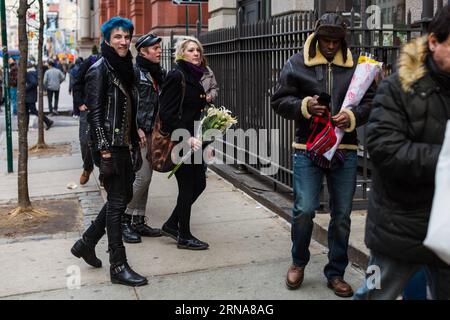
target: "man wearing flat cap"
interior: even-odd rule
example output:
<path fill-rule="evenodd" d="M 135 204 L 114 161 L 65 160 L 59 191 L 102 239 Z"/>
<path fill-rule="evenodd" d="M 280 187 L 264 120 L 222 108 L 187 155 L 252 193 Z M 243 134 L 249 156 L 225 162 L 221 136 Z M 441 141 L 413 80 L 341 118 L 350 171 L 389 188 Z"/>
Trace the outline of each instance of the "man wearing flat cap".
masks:
<path fill-rule="evenodd" d="M 330 201 L 331 218 L 328 230 L 329 261 L 324 270 L 328 287 L 341 297 L 349 297 L 353 295 L 352 287 L 344 280 L 345 270 L 348 264 L 347 250 L 350 231 L 350 216 L 356 184 L 357 162 L 357 136 L 355 128 L 366 123 L 370 111 L 374 88 L 370 88 L 360 104 L 345 110 L 340 110 L 357 64 L 349 49 L 345 40 L 347 28 L 343 18 L 336 14 L 325 14 L 316 23 L 315 32 L 308 37 L 302 50 L 294 55 L 288 60 L 281 73 L 278 88 L 271 101 L 273 109 L 282 117 L 295 121 L 296 129 L 293 162 L 295 200 L 293 210 L 291 229 L 293 263 L 288 269 L 286 283 L 288 289 L 298 289 L 303 281 L 305 268 L 310 258 L 309 248 L 313 227 L 313 219 L 320 204 L 319 198 L 324 176 L 326 177 Z M 331 161 L 307 149 L 306 144 L 312 132 L 311 120 L 328 115 L 327 108 L 331 114 L 333 125 L 345 131 L 344 137 Z M 318 98 L 322 92 L 332 97 L 328 106 Z"/>
<path fill-rule="evenodd" d="M 152 169 L 146 159 L 147 147 L 147 138 L 151 133 L 153 128 L 154 122 L 159 106 L 159 95 L 160 89 L 165 77 L 165 71 L 160 67 L 161 53 L 161 47 L 160 43 L 162 39 L 151 33 L 142 36 L 138 39 L 135 45 L 138 54 L 136 58 L 136 63 L 134 67 L 135 75 L 135 81 L 138 91 L 139 98 L 137 114 L 138 133 L 140 140 L 141 153 L 144 163 L 141 168 L 136 174 L 136 178 L 133 185 L 133 198 L 129 204 L 123 218 L 122 223 L 123 241 L 129 243 L 137 243 L 141 242 L 141 236 L 154 237 L 161 236 L 161 230 L 147 226 L 145 212 L 148 196 L 148 191 L 152 176 Z"/>

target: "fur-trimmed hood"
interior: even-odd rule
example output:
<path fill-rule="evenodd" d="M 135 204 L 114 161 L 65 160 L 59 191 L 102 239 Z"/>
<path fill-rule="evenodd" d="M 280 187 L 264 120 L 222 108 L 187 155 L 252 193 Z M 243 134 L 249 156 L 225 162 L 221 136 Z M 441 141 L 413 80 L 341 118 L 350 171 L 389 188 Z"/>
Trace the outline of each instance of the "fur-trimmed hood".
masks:
<path fill-rule="evenodd" d="M 427 56 L 429 52 L 427 38 L 426 36 L 415 39 L 406 45 L 402 49 L 398 62 L 398 69 L 399 77 L 402 87 L 405 92 L 411 92 L 413 85 L 427 74 L 427 69 L 425 63 Z"/>
<path fill-rule="evenodd" d="M 329 63 L 327 59 L 323 56 L 318 47 L 318 43 L 316 43 L 317 48 L 316 52 L 316 56 L 314 58 L 310 58 L 309 54 L 310 50 L 309 50 L 315 35 L 311 34 L 305 42 L 304 47 L 304 57 L 305 65 L 309 67 L 313 67 L 318 65 L 327 64 Z M 350 50 L 347 48 L 347 61 L 344 63 L 343 55 L 341 50 L 338 51 L 333 60 L 331 64 L 342 67 L 351 68 L 354 66 L 354 61 Z"/>

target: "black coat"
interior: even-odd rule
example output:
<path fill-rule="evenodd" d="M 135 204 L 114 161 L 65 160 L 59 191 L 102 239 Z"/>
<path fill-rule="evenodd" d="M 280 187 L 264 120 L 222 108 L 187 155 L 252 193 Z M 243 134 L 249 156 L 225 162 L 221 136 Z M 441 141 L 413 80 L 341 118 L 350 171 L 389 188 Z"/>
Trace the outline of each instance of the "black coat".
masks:
<path fill-rule="evenodd" d="M 200 82 L 195 80 L 194 76 L 186 66 L 184 62 L 180 61 L 174 69 L 169 72 L 165 80 L 160 97 L 160 117 L 162 124 L 162 130 L 167 133 L 171 133 L 176 129 L 183 128 L 188 130 L 193 137 L 194 135 L 194 121 L 200 120 L 201 114 L 207 103 L 204 89 Z M 180 72 L 184 73 L 186 86 L 184 101 L 182 107 L 181 118 L 178 117 L 182 95 L 182 76 Z"/>
<path fill-rule="evenodd" d="M 137 147 L 139 140 L 137 133 L 136 116 L 136 101 L 137 91 L 134 85 L 130 97 L 117 75 L 115 71 L 105 58 L 100 58 L 88 71 L 85 78 L 85 90 L 86 94 L 85 103 L 88 109 L 88 113 L 87 117 L 90 128 L 90 134 L 94 144 L 94 148 L 98 151 L 105 150 L 110 150 L 111 147 L 126 147 L 132 145 Z"/>
<path fill-rule="evenodd" d="M 33 70 L 31 70 L 26 72 L 26 92 L 25 103 L 36 103 L 37 101 L 37 96 L 38 78 L 37 71 Z"/>
<path fill-rule="evenodd" d="M 426 236 L 434 191 L 435 173 L 437 163 L 444 137 L 447 120 L 450 116 L 450 90 L 444 88 L 447 81 L 440 81 L 435 78 L 435 74 L 426 66 L 427 52 L 426 38 L 419 38 L 406 46 L 403 50 L 399 62 L 399 72 L 382 81 L 374 101 L 374 107 L 369 119 L 368 130 L 368 149 L 373 167 L 372 188 L 370 196 L 365 238 L 366 246 L 376 252 L 411 263 L 440 264 L 440 259 L 422 244 Z"/>
<path fill-rule="evenodd" d="M 340 110 L 356 67 L 356 59 L 347 50 L 347 59 L 345 63 L 341 51 L 337 53 L 332 63 L 328 62 L 318 49 L 315 58 L 309 58 L 309 49 L 313 34 L 307 40 L 302 51 L 292 56 L 285 65 L 281 73 L 277 90 L 271 100 L 272 107 L 276 113 L 289 120 L 295 120 L 296 130 L 294 147 L 298 149 L 305 149 L 307 140 L 310 134 L 310 115 L 306 107 L 308 98 L 323 92 L 328 93 L 332 98 L 330 110 L 332 115 L 337 114 Z M 366 123 L 372 106 L 372 101 L 375 91 L 375 84 L 373 84 L 366 93 L 360 104 L 344 111 L 348 113 L 352 122 L 344 136 L 339 148 L 357 150 L 357 135 L 355 128 Z"/>
<path fill-rule="evenodd" d="M 96 55 L 91 55 L 78 66 L 78 70 L 74 76 L 72 89 L 73 101 L 74 107 L 78 108 L 84 104 L 85 104 L 85 78 L 86 74 L 89 69 L 100 57 Z M 77 66 L 73 67 L 77 69 Z"/>

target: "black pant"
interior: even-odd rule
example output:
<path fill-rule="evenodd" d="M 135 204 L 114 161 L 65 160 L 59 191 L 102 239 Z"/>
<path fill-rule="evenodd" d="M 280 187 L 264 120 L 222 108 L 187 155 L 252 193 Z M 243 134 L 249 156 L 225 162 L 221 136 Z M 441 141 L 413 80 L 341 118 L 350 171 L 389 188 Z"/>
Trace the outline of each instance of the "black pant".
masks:
<path fill-rule="evenodd" d="M 190 231 L 190 225 L 191 207 L 204 190 L 206 187 L 206 180 L 204 166 L 203 164 L 183 164 L 175 174 L 177 180 L 179 192 L 177 200 L 177 204 L 166 224 L 173 229 L 178 229 L 180 237 L 184 239 L 192 238 L 192 235 Z"/>
<path fill-rule="evenodd" d="M 39 114 L 37 109 L 36 108 L 36 104 L 34 103 L 26 103 L 27 120 L 26 125 L 28 129 L 30 113 L 31 114 L 32 114 L 38 117 L 39 117 Z M 48 127 L 51 121 L 48 117 L 44 115 L 43 121 L 47 126 Z"/>
<path fill-rule="evenodd" d="M 56 111 L 58 110 L 59 90 L 55 91 L 47 89 L 48 105 L 50 114 L 52 111 L 53 113 L 53 108 L 55 112 Z M 53 95 L 55 96 L 55 102 L 54 106 L 52 105 Z"/>
<path fill-rule="evenodd" d="M 94 166 L 93 161 L 91 150 L 88 143 L 89 141 L 88 132 L 87 111 L 82 111 L 81 113 L 80 111 L 79 126 L 79 138 L 80 144 L 83 163 L 83 169 L 87 171 L 92 171 Z"/>
<path fill-rule="evenodd" d="M 122 216 L 128 204 L 132 200 L 133 190 L 134 174 L 132 167 L 130 152 L 128 148 L 112 148 L 112 158 L 114 165 L 116 171 L 114 175 L 104 178 L 103 182 L 107 195 L 107 201 L 98 215 L 92 226 L 87 229 L 83 236 L 89 238 L 95 245 L 100 239 L 103 234 L 97 231 L 106 229 L 108 240 L 108 246 L 110 253 L 110 263 L 114 265 L 118 265 L 126 262 L 125 248 L 122 241 L 121 222 Z M 118 252 L 122 253 L 120 255 L 114 254 Z"/>

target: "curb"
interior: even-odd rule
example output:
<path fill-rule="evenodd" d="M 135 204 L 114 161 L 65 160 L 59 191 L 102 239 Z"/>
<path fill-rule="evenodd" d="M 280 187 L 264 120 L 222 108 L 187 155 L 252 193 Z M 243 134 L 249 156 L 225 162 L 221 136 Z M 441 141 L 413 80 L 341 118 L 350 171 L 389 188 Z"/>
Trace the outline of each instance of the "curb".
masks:
<path fill-rule="evenodd" d="M 291 215 L 292 205 L 292 196 L 290 197 L 285 193 L 273 191 L 264 190 L 264 187 L 266 188 L 270 185 L 263 181 L 253 174 L 245 174 L 246 178 L 242 179 L 242 173 L 235 173 L 235 169 L 227 165 L 216 166 L 218 165 L 211 165 L 207 167 L 230 183 L 235 187 L 243 191 L 251 197 L 279 215 L 289 223 L 291 223 L 292 213 Z M 365 270 L 368 264 L 369 256 L 356 247 L 349 243 L 348 252 L 348 256 L 351 263 L 356 266 Z M 328 248 L 328 230 L 315 222 L 312 237 L 312 238 L 324 246 Z M 245 180 L 250 181 L 256 185 L 257 187 L 250 186 Z M 264 191 L 269 193 L 264 195 Z"/>

